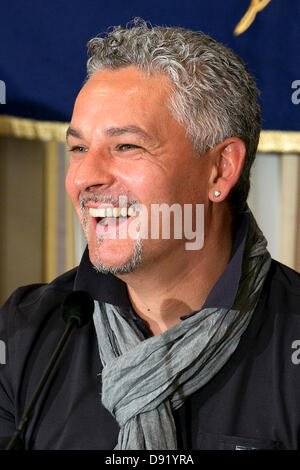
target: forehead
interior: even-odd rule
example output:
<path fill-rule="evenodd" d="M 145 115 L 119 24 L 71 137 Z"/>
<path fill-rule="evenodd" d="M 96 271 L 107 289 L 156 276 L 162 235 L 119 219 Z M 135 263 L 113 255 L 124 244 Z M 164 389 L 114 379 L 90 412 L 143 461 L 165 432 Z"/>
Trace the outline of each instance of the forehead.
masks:
<path fill-rule="evenodd" d="M 124 92 L 132 93 L 145 90 L 160 91 L 164 88 L 168 88 L 171 82 L 167 75 L 159 72 L 155 72 L 149 74 L 135 66 L 129 66 L 117 69 L 112 69 L 104 68 L 96 72 L 85 84 L 81 91 L 86 92 L 96 91 L 98 89 L 114 87 L 114 88 Z"/>
<path fill-rule="evenodd" d="M 115 125 L 141 124 L 141 120 L 146 124 L 159 125 L 166 120 L 170 113 L 168 107 L 171 89 L 171 83 L 169 78 L 162 74 L 155 74 L 149 75 L 135 67 L 131 66 L 125 68 L 114 70 L 104 69 L 97 72 L 90 78 L 81 90 L 76 100 L 72 118 L 72 125 L 82 127 L 89 126 L 93 123 L 97 124 L 97 127 Z"/>

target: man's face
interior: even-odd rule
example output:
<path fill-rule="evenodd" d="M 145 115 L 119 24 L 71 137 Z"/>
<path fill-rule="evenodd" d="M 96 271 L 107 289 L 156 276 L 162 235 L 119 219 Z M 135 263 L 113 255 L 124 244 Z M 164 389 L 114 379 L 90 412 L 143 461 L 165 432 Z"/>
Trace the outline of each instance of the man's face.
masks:
<path fill-rule="evenodd" d="M 70 126 L 68 144 L 71 151 L 70 165 L 66 180 L 66 187 L 88 239 L 90 260 L 97 268 L 118 274 L 135 269 L 142 269 L 153 266 L 156 261 L 167 262 L 175 256 L 178 260 L 184 256 L 185 239 L 143 239 L 140 243 L 138 230 L 136 239 L 130 236 L 122 239 L 110 236 L 112 218 L 102 219 L 94 216 L 90 208 L 102 209 L 110 203 L 114 206 L 118 206 L 120 197 L 127 198 L 128 204 L 138 203 L 147 208 L 149 217 L 151 212 L 151 204 L 181 204 L 206 204 L 208 200 L 208 182 L 210 166 L 207 156 L 199 157 L 185 134 L 185 130 L 172 116 L 168 107 L 171 83 L 168 78 L 161 74 L 149 76 L 132 66 L 113 71 L 106 69 L 97 72 L 85 85 L 77 97 Z M 137 217 L 115 219 L 114 231 L 119 230 L 121 222 L 127 228 Z"/>

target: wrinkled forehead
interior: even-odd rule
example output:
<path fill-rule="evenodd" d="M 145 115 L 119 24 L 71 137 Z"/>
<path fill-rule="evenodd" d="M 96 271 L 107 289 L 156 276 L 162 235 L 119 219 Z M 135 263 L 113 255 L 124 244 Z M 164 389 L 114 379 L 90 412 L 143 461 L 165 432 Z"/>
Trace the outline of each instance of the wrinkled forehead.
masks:
<path fill-rule="evenodd" d="M 138 125 L 147 128 L 155 133 L 167 128 L 173 119 L 170 110 L 170 79 L 162 74 L 149 75 L 133 66 L 124 68 L 115 70 L 105 69 L 98 71 L 85 83 L 76 100 L 72 118 L 72 126 L 89 129 L 94 132 L 106 126 L 119 126 Z"/>

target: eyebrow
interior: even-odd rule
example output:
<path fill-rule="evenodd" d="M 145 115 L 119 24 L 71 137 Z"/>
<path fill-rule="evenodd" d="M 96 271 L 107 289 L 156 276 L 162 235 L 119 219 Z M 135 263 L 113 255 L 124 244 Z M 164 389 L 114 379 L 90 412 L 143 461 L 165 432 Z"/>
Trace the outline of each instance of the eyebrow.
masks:
<path fill-rule="evenodd" d="M 81 136 L 80 132 L 73 128 L 69 126 L 66 132 L 66 138 L 67 140 L 69 136 L 72 136 L 78 138 L 82 138 L 82 134 Z"/>
<path fill-rule="evenodd" d="M 119 127 L 110 127 L 105 129 L 104 131 L 104 135 L 111 137 L 119 136 L 125 134 L 135 134 L 142 138 L 145 141 L 151 142 L 152 140 L 150 137 L 144 130 L 137 126 L 133 125 L 127 125 L 129 126 Z M 81 133 L 77 130 L 71 127 L 69 127 L 66 132 L 66 139 L 70 136 L 77 137 L 75 138 L 83 139 L 83 137 Z"/>

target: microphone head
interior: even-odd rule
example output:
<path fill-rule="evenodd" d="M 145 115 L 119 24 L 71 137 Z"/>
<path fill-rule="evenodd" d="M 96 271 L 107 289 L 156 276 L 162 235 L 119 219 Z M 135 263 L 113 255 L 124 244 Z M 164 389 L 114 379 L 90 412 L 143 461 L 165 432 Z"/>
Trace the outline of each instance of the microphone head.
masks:
<path fill-rule="evenodd" d="M 79 328 L 87 324 L 91 320 L 94 310 L 94 302 L 91 296 L 87 292 L 83 291 L 73 291 L 66 297 L 62 305 L 62 317 L 66 323 L 73 322 L 75 326 Z"/>

